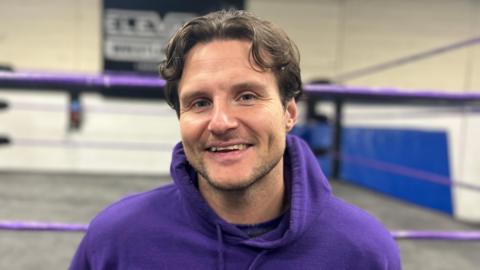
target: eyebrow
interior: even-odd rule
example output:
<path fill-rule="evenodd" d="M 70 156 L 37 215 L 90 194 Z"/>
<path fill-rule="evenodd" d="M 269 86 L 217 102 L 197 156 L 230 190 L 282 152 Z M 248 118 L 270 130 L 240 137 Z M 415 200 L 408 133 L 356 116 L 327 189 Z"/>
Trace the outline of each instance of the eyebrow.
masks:
<path fill-rule="evenodd" d="M 235 92 L 236 91 L 247 89 L 249 89 L 256 90 L 263 89 L 266 87 L 262 84 L 254 81 L 250 81 L 248 82 L 243 82 L 233 85 L 232 88 Z"/>
<path fill-rule="evenodd" d="M 193 90 L 195 91 L 190 91 L 190 92 L 184 95 L 179 96 L 179 101 L 181 107 L 182 105 L 182 103 L 188 104 L 191 100 L 193 100 L 198 97 L 207 95 L 207 91 L 203 90 Z"/>
<path fill-rule="evenodd" d="M 254 81 L 245 81 L 247 82 L 242 82 L 235 84 L 229 88 L 236 92 L 247 89 L 256 90 L 261 90 L 265 88 L 265 87 L 262 83 Z M 187 105 L 189 101 L 190 101 L 198 97 L 205 96 L 207 96 L 209 91 L 201 88 L 197 89 L 199 90 L 192 90 L 185 94 L 184 95 L 180 95 L 179 98 L 180 103 L 185 102 Z"/>

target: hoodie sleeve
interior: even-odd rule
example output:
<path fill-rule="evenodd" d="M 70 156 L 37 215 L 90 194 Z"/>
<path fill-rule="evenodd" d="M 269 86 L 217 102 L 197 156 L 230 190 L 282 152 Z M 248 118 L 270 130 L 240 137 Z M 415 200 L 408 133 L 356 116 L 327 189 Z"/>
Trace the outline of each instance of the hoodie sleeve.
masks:
<path fill-rule="evenodd" d="M 87 251 L 87 236 L 89 235 L 85 235 L 80 244 L 72 260 L 70 265 L 69 270 L 90 270 L 92 269 L 90 263 L 89 257 Z"/>

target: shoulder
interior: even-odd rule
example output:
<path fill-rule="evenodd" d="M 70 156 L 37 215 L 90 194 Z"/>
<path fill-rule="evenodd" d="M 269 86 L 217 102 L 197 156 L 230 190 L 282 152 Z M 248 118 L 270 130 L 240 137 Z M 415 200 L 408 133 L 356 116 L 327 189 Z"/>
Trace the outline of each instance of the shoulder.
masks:
<path fill-rule="evenodd" d="M 391 234 L 380 221 L 362 209 L 346 202 L 336 197 L 332 196 L 328 203 L 329 205 L 322 214 L 321 218 L 326 224 L 326 228 L 333 236 L 338 245 L 343 245 L 345 249 L 351 254 L 355 254 L 358 262 L 363 261 L 370 263 L 374 262 L 379 265 L 385 265 L 385 269 L 400 269 L 400 255 L 398 247 Z"/>
<path fill-rule="evenodd" d="M 172 184 L 144 192 L 127 196 L 110 205 L 100 212 L 91 222 L 87 233 L 97 235 L 116 234 L 118 231 L 147 225 L 153 222 L 158 222 L 166 219 L 166 217 L 177 208 L 180 200 L 176 186 Z"/>
<path fill-rule="evenodd" d="M 346 240 L 360 243 L 364 246 L 388 245 L 394 242 L 391 234 L 379 220 L 364 210 L 345 201 L 334 196 L 333 195 L 329 201 L 329 207 L 322 214 L 323 218 L 331 221 L 329 225 L 333 227 L 332 229 L 339 235 L 343 236 Z"/>
<path fill-rule="evenodd" d="M 74 259 L 71 265 L 71 269 L 106 269 L 110 263 L 117 263 L 118 254 L 138 249 L 144 248 L 150 244 L 149 239 L 146 235 L 160 237 L 167 235 L 160 232 L 172 231 L 170 229 L 175 227 L 174 223 L 178 221 L 183 211 L 178 211 L 181 201 L 176 187 L 172 184 L 148 191 L 128 196 L 112 204 L 104 209 L 92 220 L 86 233 L 77 251 Z M 156 241 L 154 244 L 157 246 L 163 241 Z"/>

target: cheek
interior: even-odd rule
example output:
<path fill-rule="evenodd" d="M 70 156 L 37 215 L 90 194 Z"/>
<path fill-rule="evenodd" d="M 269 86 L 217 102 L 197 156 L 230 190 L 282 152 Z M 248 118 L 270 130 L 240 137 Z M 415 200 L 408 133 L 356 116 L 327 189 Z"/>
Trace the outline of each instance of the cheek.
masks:
<path fill-rule="evenodd" d="M 181 136 L 183 141 L 186 142 L 191 141 L 188 143 L 190 143 L 197 140 L 202 136 L 203 132 L 205 129 L 205 121 L 202 120 L 198 118 L 193 118 L 186 116 L 185 117 L 181 117 L 179 123 Z"/>
<path fill-rule="evenodd" d="M 280 110 L 272 108 L 268 108 L 268 109 L 260 112 L 256 112 L 249 118 L 249 122 L 252 129 L 260 134 L 263 134 L 263 136 L 267 136 L 270 141 L 275 138 L 282 137 L 285 132 L 286 134 L 286 126 L 285 124 L 286 120 L 284 116 L 284 112 Z"/>
<path fill-rule="evenodd" d="M 266 123 L 268 121 L 269 125 L 268 126 L 276 133 L 282 133 L 286 131 L 287 118 L 286 113 L 283 107 L 276 106 L 275 108 L 270 108 L 268 119 L 266 119 Z"/>

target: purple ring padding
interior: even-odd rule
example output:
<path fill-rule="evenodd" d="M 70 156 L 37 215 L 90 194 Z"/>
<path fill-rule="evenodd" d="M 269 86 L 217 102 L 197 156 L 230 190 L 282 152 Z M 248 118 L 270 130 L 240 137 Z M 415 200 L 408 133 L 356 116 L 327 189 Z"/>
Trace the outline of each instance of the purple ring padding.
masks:
<path fill-rule="evenodd" d="M 96 91 L 107 88 L 118 87 L 137 87 L 158 89 L 162 89 L 166 84 L 165 80 L 155 76 L 124 75 L 112 74 L 94 75 L 59 73 L 21 72 L 8 72 L 0 71 L 0 87 L 12 87 L 34 89 L 46 88 L 67 90 L 73 88 L 83 91 L 91 90 Z M 312 84 L 304 86 L 305 94 L 327 98 L 340 98 L 354 100 L 374 101 L 375 100 L 406 101 L 436 101 L 451 102 L 480 103 L 480 92 L 472 92 L 462 93 L 428 90 L 409 90 L 394 88 L 385 88 L 355 87 L 335 85 L 319 85 Z"/>
<path fill-rule="evenodd" d="M 51 222 L 27 221 L 10 221 L 0 221 L 0 230 L 23 231 L 45 231 L 84 232 L 88 230 L 88 225 L 84 224 L 75 224 Z M 432 240 L 480 240 L 480 231 L 426 231 L 404 230 L 399 230 L 397 231 L 392 231 L 391 234 L 395 239 Z"/>

